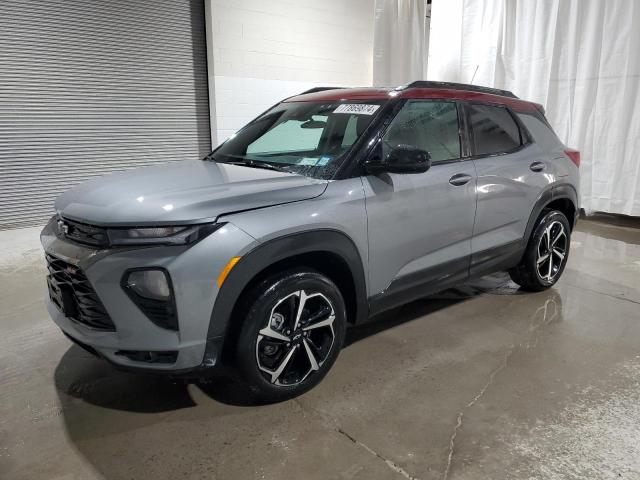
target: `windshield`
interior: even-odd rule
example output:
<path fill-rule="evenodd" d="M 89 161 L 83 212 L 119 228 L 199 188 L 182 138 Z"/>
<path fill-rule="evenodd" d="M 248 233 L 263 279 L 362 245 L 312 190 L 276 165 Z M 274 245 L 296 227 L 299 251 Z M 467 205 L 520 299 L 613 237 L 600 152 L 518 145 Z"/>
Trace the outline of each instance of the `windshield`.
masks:
<path fill-rule="evenodd" d="M 349 152 L 352 146 L 380 111 L 383 101 L 365 101 L 357 103 L 331 102 L 327 103 L 299 102 L 285 102 L 276 106 L 233 135 L 207 158 L 218 162 L 245 165 L 251 167 L 276 169 L 318 178 L 330 178 Z"/>

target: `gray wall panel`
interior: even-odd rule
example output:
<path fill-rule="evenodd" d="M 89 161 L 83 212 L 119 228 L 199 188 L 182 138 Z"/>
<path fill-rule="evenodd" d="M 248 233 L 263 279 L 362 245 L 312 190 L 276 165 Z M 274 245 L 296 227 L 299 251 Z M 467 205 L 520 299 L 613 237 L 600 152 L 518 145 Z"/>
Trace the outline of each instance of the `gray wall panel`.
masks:
<path fill-rule="evenodd" d="M 0 5 L 0 230 L 42 223 L 53 213 L 53 201 L 59 193 L 91 177 L 133 167 L 204 157 L 211 149 L 209 118 L 204 7 L 203 0 L 92 0 L 1 0 Z"/>

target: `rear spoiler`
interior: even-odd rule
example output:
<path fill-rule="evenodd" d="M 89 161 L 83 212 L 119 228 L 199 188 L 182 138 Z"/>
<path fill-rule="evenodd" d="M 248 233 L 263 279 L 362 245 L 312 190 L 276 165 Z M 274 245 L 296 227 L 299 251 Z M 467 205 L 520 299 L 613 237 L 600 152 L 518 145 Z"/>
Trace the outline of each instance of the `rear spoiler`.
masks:
<path fill-rule="evenodd" d="M 280 101 L 283 102 L 292 98 L 302 95 L 320 92 L 330 90 L 342 89 L 346 87 L 314 87 L 312 88 L 297 94 L 284 98 L 284 99 Z"/>
<path fill-rule="evenodd" d="M 313 93 L 330 90 L 341 89 L 346 87 L 314 87 L 312 88 L 302 92 L 297 95 L 301 95 Z"/>

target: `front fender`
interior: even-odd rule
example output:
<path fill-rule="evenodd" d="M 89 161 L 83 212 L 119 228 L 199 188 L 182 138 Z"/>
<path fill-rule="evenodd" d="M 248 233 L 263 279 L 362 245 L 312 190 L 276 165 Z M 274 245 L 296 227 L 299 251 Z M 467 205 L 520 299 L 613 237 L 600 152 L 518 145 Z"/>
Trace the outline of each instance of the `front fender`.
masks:
<path fill-rule="evenodd" d="M 218 339 L 222 338 L 225 343 L 234 308 L 248 284 L 261 272 L 277 262 L 302 254 L 314 252 L 328 252 L 339 256 L 350 269 L 355 289 L 356 313 L 356 322 L 363 321 L 368 315 L 365 275 L 361 257 L 353 241 L 345 234 L 335 230 L 323 229 L 291 234 L 280 237 L 261 244 L 242 257 L 228 275 L 218 294 L 212 311 L 208 333 L 208 340 Z"/>

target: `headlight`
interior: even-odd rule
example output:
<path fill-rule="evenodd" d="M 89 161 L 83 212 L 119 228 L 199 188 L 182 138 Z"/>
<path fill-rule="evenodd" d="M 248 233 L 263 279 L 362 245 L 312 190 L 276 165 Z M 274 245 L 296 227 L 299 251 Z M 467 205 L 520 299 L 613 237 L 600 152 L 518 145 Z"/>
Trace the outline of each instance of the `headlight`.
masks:
<path fill-rule="evenodd" d="M 111 245 L 147 245 L 151 244 L 180 245 L 191 244 L 203 238 L 223 226 L 224 222 L 215 224 L 207 224 L 191 226 L 171 226 L 131 228 L 126 229 L 112 228 L 108 230 L 109 241 Z"/>
<path fill-rule="evenodd" d="M 130 298 L 151 321 L 160 327 L 172 330 L 178 330 L 177 314 L 171 281 L 167 272 L 160 268 L 129 269 L 125 274 L 122 280 L 122 287 Z"/>

